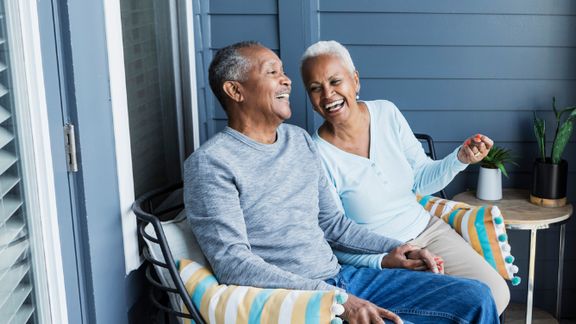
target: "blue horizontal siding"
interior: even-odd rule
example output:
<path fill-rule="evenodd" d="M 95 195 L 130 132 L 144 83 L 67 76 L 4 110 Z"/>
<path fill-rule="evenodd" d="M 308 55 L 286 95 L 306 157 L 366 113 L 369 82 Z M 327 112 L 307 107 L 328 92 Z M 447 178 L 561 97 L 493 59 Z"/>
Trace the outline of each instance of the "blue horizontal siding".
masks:
<path fill-rule="evenodd" d="M 240 41 L 251 40 L 255 40 L 272 49 L 277 49 L 279 48 L 277 15 L 211 15 L 212 41 L 211 48 L 221 48 Z"/>
<path fill-rule="evenodd" d="M 252 0 L 248 1 L 228 0 L 210 0 L 210 13 L 213 14 L 278 14 L 278 6 L 276 1 L 264 0 Z"/>
<path fill-rule="evenodd" d="M 574 15 L 575 9 L 573 0 L 509 0 L 505 1 L 497 0 L 472 1 L 450 0 L 439 0 L 435 1 L 421 0 L 406 1 L 404 0 L 389 0 L 385 1 L 363 0 L 357 0 L 353 1 L 345 0 L 320 0 L 320 11 L 351 12 L 404 12 L 427 13 L 436 13 L 473 14 L 477 13 L 494 14 L 525 14 L 540 15 L 544 14 L 553 15 Z"/>
<path fill-rule="evenodd" d="M 348 47 L 361 76 L 365 78 L 421 78 L 444 79 L 559 79 L 576 80 L 576 48 L 524 47 L 477 47 L 445 46 L 441 47 L 431 46 L 357 46 L 353 45 Z"/>
<path fill-rule="evenodd" d="M 532 15 L 497 15 L 425 14 L 383 13 L 323 13 L 320 18 L 322 22 L 321 35 L 323 39 L 337 39 L 343 43 L 359 45 L 421 45 L 444 46 L 552 46 L 571 47 L 576 46 L 576 16 Z M 376 32 L 359 33 L 358 30 L 368 30 Z"/>
<path fill-rule="evenodd" d="M 552 96 L 556 96 L 558 105 L 560 107 L 576 104 L 576 81 L 556 80 L 511 80 L 443 79 L 362 79 L 363 74 L 361 70 L 361 89 L 360 96 L 364 99 L 387 99 L 394 102 L 403 109 L 416 110 L 551 110 Z"/>

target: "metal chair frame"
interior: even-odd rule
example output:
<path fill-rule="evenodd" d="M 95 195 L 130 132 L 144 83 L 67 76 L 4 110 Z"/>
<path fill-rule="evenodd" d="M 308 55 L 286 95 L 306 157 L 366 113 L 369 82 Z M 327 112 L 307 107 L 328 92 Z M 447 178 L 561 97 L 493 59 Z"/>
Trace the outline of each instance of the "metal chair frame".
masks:
<path fill-rule="evenodd" d="M 201 324 L 205 324 L 198 309 L 194 306 L 190 297 L 187 292 L 178 272 L 172 253 L 167 243 L 167 240 L 160 220 L 161 216 L 180 210 L 184 207 L 182 203 L 162 210 L 155 210 L 153 201 L 174 191 L 182 188 L 182 182 L 156 190 L 150 192 L 139 197 L 133 204 L 132 209 L 139 221 L 138 230 L 140 237 L 154 243 L 159 245 L 165 262 L 154 259 L 150 253 L 147 246 L 143 246 L 143 256 L 147 262 L 146 267 L 145 274 L 148 281 L 151 285 L 149 296 L 153 304 L 159 309 L 169 314 L 182 318 L 191 319 L 196 323 Z M 168 298 L 170 306 L 164 305 L 157 297 L 158 290 L 164 294 L 172 294 L 178 296 L 187 309 L 189 314 L 185 314 L 178 309 L 174 309 L 170 298 Z M 156 272 L 155 266 L 167 269 L 175 287 L 166 286 L 156 279 L 159 275 Z M 145 228 L 148 224 L 152 224 L 156 238 L 149 235 L 145 232 Z"/>
<path fill-rule="evenodd" d="M 419 133 L 414 133 L 415 137 L 421 142 L 425 142 L 428 148 L 428 149 L 426 153 L 431 159 L 436 160 L 437 160 L 435 145 L 433 140 L 431 136 L 427 134 Z M 439 193 L 440 197 L 444 199 L 448 199 L 444 189 L 443 189 L 439 191 Z"/>

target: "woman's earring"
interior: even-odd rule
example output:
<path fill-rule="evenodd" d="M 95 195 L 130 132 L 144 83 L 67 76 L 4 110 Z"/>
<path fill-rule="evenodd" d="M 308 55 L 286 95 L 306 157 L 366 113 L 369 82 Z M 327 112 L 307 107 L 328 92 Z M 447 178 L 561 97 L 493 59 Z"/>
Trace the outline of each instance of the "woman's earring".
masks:
<path fill-rule="evenodd" d="M 357 93 L 356 96 L 356 100 L 359 100 L 360 96 L 359 98 L 359 93 Z"/>

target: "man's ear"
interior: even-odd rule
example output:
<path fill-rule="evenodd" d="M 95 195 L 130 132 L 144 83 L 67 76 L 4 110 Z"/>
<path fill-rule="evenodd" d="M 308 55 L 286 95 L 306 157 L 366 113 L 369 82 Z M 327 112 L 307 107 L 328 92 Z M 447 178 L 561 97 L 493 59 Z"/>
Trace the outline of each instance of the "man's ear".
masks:
<path fill-rule="evenodd" d="M 234 81 L 225 81 L 223 85 L 223 90 L 230 99 L 236 102 L 240 102 L 244 101 L 244 98 L 241 91 L 241 86 L 238 82 Z"/>

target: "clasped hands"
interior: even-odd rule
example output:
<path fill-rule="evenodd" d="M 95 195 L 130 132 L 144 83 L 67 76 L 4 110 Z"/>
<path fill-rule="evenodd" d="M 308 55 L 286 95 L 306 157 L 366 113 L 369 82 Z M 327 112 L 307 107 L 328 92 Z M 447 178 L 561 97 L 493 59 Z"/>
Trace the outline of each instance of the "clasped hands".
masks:
<path fill-rule="evenodd" d="M 418 271 L 428 271 L 441 274 L 444 273 L 443 259 L 439 256 L 437 256 L 425 248 L 421 249 L 417 247 L 408 244 L 404 244 L 395 248 L 382 259 L 381 264 L 382 268 L 403 268 Z"/>
<path fill-rule="evenodd" d="M 385 256 L 381 262 L 382 268 L 403 268 L 418 271 L 429 271 L 440 274 L 444 274 L 443 259 L 439 256 L 435 255 L 427 249 L 422 249 L 406 244 L 405 244 L 397 247 Z M 349 294 L 349 298 L 344 305 L 345 313 L 341 316 L 351 324 L 380 323 L 384 323 L 384 318 L 392 321 L 397 324 L 403 323 L 400 317 L 392 312 L 383 308 L 377 306 L 370 302 Z"/>
<path fill-rule="evenodd" d="M 465 140 L 462 146 L 458 152 L 458 158 L 461 163 L 471 164 L 479 162 L 486 157 L 488 153 L 494 144 L 492 140 L 488 137 L 481 134 L 477 134 L 472 136 Z"/>

